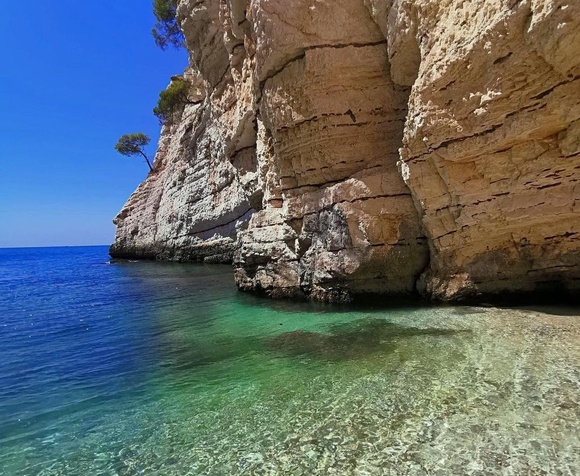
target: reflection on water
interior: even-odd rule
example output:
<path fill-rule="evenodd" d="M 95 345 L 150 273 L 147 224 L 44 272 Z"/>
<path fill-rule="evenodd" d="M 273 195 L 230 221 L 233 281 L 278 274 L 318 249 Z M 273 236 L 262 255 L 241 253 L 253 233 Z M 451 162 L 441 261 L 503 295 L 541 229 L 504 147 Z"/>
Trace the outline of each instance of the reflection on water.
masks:
<path fill-rule="evenodd" d="M 0 279 L 0 306 L 7 311 L 0 320 L 5 344 L 0 350 L 0 450 L 0 475 L 238 475 L 493 474 L 573 474 L 580 465 L 578 423 L 580 416 L 580 324 L 576 317 L 525 310 L 467 307 L 380 308 L 369 306 L 352 307 L 269 301 L 235 292 L 230 267 L 132 263 L 105 265 L 105 250 L 97 249 L 36 256 L 0 256 L 20 281 Z"/>

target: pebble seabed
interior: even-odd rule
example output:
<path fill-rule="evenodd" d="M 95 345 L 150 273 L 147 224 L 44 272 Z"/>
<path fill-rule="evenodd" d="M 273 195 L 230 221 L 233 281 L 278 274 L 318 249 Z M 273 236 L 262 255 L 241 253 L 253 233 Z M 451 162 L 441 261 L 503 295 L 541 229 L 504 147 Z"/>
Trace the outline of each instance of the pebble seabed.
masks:
<path fill-rule="evenodd" d="M 580 329 L 578 319 L 524 311 L 471 309 L 440 310 L 433 316 L 413 323 L 415 328 L 430 330 L 444 322 L 447 332 L 429 332 L 397 336 L 374 352 L 346 349 L 349 358 L 365 360 L 365 364 L 360 370 L 345 364 L 334 378 L 314 376 L 302 392 L 282 401 L 274 396 L 260 403 L 240 402 L 214 420 L 220 431 L 199 438 L 199 444 L 192 448 L 190 474 L 337 475 L 574 475 L 580 467 L 580 412 L 579 399 L 580 355 L 578 344 Z M 209 422 L 198 423 L 194 418 L 190 425 L 205 427 Z"/>
<path fill-rule="evenodd" d="M 70 454 L 74 446 L 74 457 L 58 458 L 33 474 L 45 475 L 68 474 L 120 475 L 148 474 L 175 475 L 574 475 L 580 467 L 580 377 L 580 318 L 532 310 L 460 307 L 407 310 L 387 314 L 361 312 L 337 324 L 332 316 L 305 329 L 287 313 L 285 322 L 275 310 L 264 310 L 251 332 L 232 316 L 227 332 L 213 325 L 204 341 L 211 356 L 199 354 L 195 367 L 188 351 L 204 331 L 172 333 L 174 354 L 167 356 L 175 384 L 158 383 L 156 398 L 107 416 L 93 433 L 83 435 L 81 441 L 53 438 L 49 444 L 59 444 L 61 454 Z M 229 340 L 235 325 L 239 326 L 238 340 Z"/>

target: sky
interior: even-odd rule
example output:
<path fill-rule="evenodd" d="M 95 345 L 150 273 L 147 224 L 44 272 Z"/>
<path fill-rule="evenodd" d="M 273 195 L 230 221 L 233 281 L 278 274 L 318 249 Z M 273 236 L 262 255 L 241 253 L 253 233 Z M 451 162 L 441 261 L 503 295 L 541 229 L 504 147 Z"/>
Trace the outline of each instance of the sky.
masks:
<path fill-rule="evenodd" d="M 152 137 L 147 153 L 153 157 L 160 129 L 157 119 L 151 112 L 157 101 L 159 92 L 167 86 L 170 76 L 181 73 L 187 62 L 186 51 L 174 49 L 163 51 L 156 47 L 150 33 L 155 21 L 152 11 L 152 0 L 101 0 L 97 2 L 72 0 L 31 0 L 27 2 L 3 2 L 0 16 L 0 247 L 62 246 L 109 244 L 114 240 L 113 219 L 138 184 L 147 176 L 148 168 L 142 158 L 121 156 L 113 149 L 118 139 L 124 133 L 143 132 Z"/>

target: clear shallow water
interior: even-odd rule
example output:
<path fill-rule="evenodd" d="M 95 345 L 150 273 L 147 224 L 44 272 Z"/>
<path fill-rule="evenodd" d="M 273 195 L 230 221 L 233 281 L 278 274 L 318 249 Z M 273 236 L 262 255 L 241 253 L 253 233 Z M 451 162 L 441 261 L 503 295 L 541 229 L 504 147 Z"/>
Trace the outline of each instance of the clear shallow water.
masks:
<path fill-rule="evenodd" d="M 206 475 L 246 474 L 297 475 L 324 474 L 576 474 L 580 465 L 580 353 L 578 342 L 580 327 L 575 309 L 513 310 L 486 308 L 351 308 L 269 301 L 235 292 L 230 267 L 149 263 L 107 264 L 106 247 L 0 250 L 0 475 Z"/>

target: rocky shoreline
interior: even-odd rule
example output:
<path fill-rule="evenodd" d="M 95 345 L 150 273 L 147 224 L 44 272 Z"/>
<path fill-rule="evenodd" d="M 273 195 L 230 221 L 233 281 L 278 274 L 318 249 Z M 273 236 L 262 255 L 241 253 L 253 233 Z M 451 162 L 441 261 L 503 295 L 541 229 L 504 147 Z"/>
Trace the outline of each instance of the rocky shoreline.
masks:
<path fill-rule="evenodd" d="M 419 296 L 436 301 L 488 300 L 498 296 L 519 295 L 576 296 L 580 290 L 580 58 L 580 5 L 562 0 L 527 0 L 515 3 L 502 0 L 439 1 L 339 0 L 331 2 L 300 0 L 290 10 L 285 0 L 230 0 L 223 2 L 180 0 L 177 15 L 186 39 L 191 61 L 183 77 L 190 84 L 189 103 L 164 126 L 153 169 L 115 219 L 117 234 L 111 250 L 112 257 L 184 261 L 233 262 L 238 288 L 272 296 L 343 302 L 362 296 Z"/>

